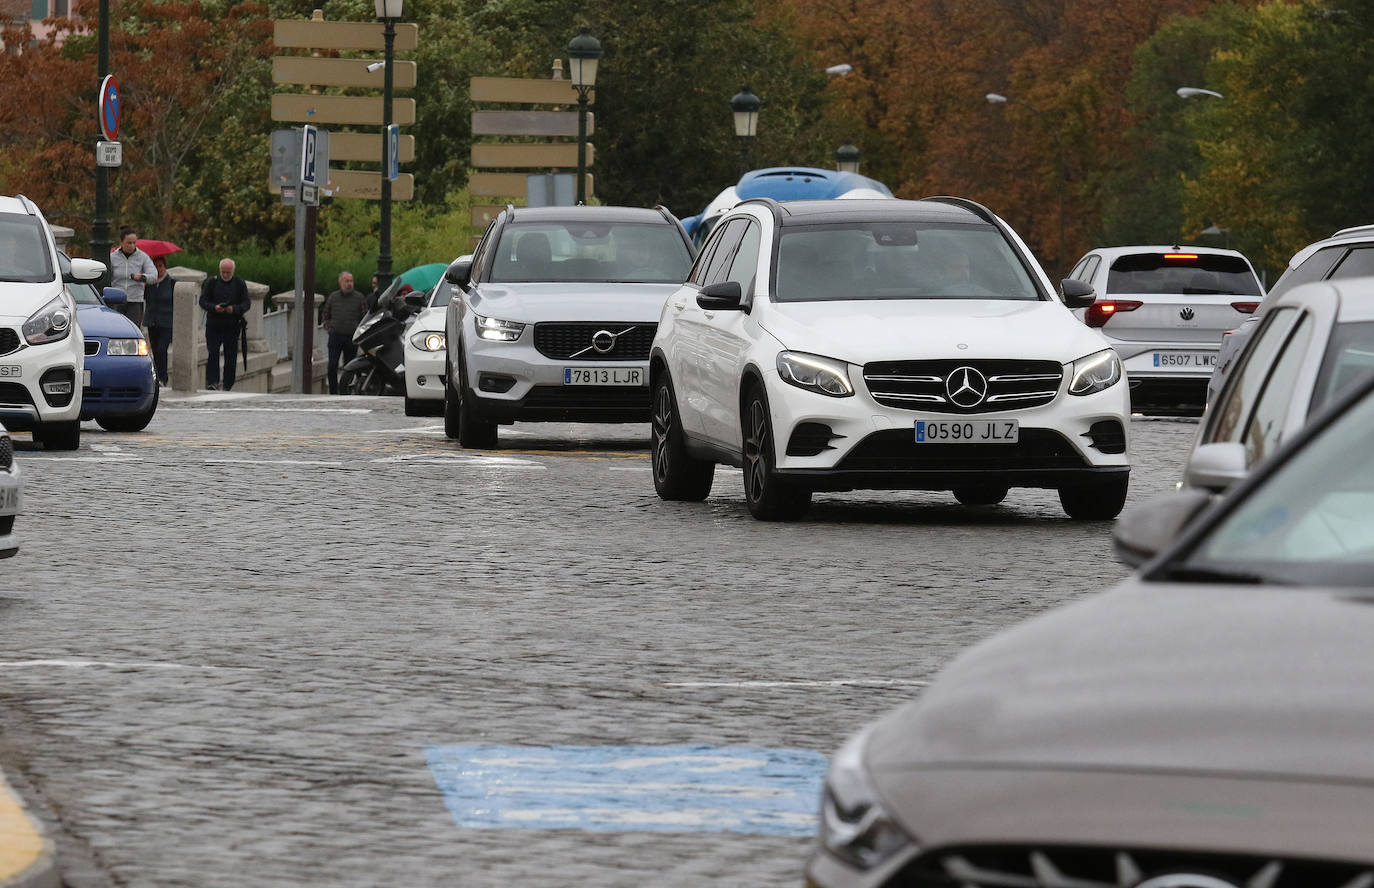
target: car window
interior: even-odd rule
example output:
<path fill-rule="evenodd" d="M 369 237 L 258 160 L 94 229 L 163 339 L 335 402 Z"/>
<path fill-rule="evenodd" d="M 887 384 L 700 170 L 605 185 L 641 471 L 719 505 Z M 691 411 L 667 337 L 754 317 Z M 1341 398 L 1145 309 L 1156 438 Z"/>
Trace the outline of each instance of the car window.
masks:
<path fill-rule="evenodd" d="M 1285 344 L 1269 375 L 1242 437 L 1246 452 L 1246 463 L 1253 466 L 1273 453 L 1281 443 L 1286 419 L 1297 381 L 1298 370 L 1306 354 L 1314 326 L 1310 315 L 1304 314 Z"/>
<path fill-rule="evenodd" d="M 1282 582 L 1374 588 L 1374 450 L 1369 443 L 1374 437 L 1374 396 L 1366 396 L 1312 439 L 1250 493 L 1231 513 L 1219 520 L 1173 568 L 1236 572 Z"/>
<path fill-rule="evenodd" d="M 502 230 L 494 254 L 489 279 L 494 282 L 634 282 L 681 283 L 687 276 L 692 257 L 675 224 L 578 220 L 550 221 L 508 223 Z"/>
<path fill-rule="evenodd" d="M 1094 255 L 1089 258 L 1081 277 L 1076 278 L 1086 282 L 1090 282 L 1096 274 L 1101 262 L 1101 257 Z"/>
<path fill-rule="evenodd" d="M 1367 373 L 1374 371 L 1374 321 L 1339 323 L 1334 329 L 1320 368 L 1309 409 L 1309 414 L 1319 409 Z"/>
<path fill-rule="evenodd" d="M 727 274 L 748 223 L 746 219 L 732 219 L 723 230 L 708 265 L 702 275 L 702 285 L 712 284 L 726 279 Z"/>
<path fill-rule="evenodd" d="M 1276 281 L 1269 294 L 1270 298 L 1275 298 L 1295 286 L 1324 279 L 1333 266 L 1345 253 L 1347 248 L 1343 245 L 1323 248 L 1317 251 L 1297 267 L 1290 268 Z"/>
<path fill-rule="evenodd" d="M 452 293 L 452 285 L 446 280 L 441 278 L 436 284 L 429 301 L 429 307 L 438 307 L 447 306 L 450 301 Z"/>
<path fill-rule="evenodd" d="M 1088 264 L 1089 257 L 1085 256 L 1073 267 L 1068 276 L 1075 279 L 1084 280 L 1084 271 Z"/>
<path fill-rule="evenodd" d="M 758 263 L 758 255 L 761 237 L 761 230 L 758 224 L 751 221 L 747 224 L 739 245 L 736 249 L 725 279 L 740 283 L 743 293 L 747 295 L 753 291 Z"/>
<path fill-rule="evenodd" d="M 1298 320 L 1299 310 L 1289 307 L 1282 307 L 1270 313 L 1254 341 L 1242 356 L 1243 363 L 1238 371 L 1232 374 L 1234 380 L 1223 393 L 1223 399 L 1217 406 L 1216 420 L 1203 442 L 1238 440 L 1245 420 L 1263 385 L 1274 357 Z"/>
<path fill-rule="evenodd" d="M 0 281 L 22 283 L 40 283 L 52 281 L 55 277 L 42 225 L 36 217 L 11 213 L 0 213 Z"/>
<path fill-rule="evenodd" d="M 888 299 L 961 299 L 1040 300 L 1040 294 L 1009 243 L 998 229 L 990 225 L 912 222 L 855 222 L 785 226 L 779 243 L 777 293 L 778 301 L 810 301 Z"/>
<path fill-rule="evenodd" d="M 485 269 L 489 259 L 494 241 L 493 233 L 498 221 L 494 219 L 489 225 L 478 243 L 473 255 L 470 278 L 475 281 Z"/>
<path fill-rule="evenodd" d="M 1351 249 L 1347 255 L 1336 265 L 1330 275 L 1330 279 L 1341 279 L 1374 275 L 1374 246 L 1362 246 Z"/>
<path fill-rule="evenodd" d="M 1134 253 L 1120 256 L 1110 265 L 1105 292 L 1111 294 L 1143 294 L 1232 295 L 1263 297 L 1259 281 L 1246 261 L 1238 256 L 1182 252 L 1174 253 Z"/>

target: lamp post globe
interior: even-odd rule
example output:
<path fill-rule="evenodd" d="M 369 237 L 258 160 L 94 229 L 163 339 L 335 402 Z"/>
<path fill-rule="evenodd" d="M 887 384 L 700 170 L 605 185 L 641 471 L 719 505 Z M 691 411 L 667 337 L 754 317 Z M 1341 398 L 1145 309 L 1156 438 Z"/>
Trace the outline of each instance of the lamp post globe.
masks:
<path fill-rule="evenodd" d="M 403 0 L 375 0 L 376 17 L 384 23 L 384 64 L 381 189 L 380 199 L 379 251 L 377 269 L 378 286 L 383 290 L 390 284 L 392 277 L 391 234 L 391 213 L 392 189 L 389 174 L 391 163 L 388 133 L 393 121 L 393 57 L 396 32 L 395 23 L 403 15 Z"/>
<path fill-rule="evenodd" d="M 757 134 L 758 113 L 763 101 L 745 85 L 730 101 L 734 122 L 735 132 L 740 142 L 740 154 L 741 174 L 749 170 L 749 144 Z"/>
<path fill-rule="evenodd" d="M 861 152 L 853 143 L 845 143 L 836 150 L 835 154 L 836 168 L 838 172 L 858 173 L 860 164 Z"/>
<path fill-rule="evenodd" d="M 569 71 L 572 85 L 578 94 L 578 120 L 576 202 L 583 205 L 586 201 L 586 119 L 590 92 L 594 88 L 599 60 L 603 53 L 600 42 L 591 34 L 589 26 L 581 26 L 577 35 L 572 38 L 567 47 L 570 62 Z"/>

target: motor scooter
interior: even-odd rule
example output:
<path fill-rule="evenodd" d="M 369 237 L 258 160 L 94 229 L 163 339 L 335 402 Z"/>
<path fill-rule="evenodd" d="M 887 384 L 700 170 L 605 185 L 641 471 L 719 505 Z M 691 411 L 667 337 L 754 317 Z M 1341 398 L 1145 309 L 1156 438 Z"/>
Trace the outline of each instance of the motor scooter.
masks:
<path fill-rule="evenodd" d="M 377 308 L 363 317 L 353 335 L 353 341 L 358 350 L 358 355 L 341 369 L 339 380 L 339 391 L 344 394 L 385 395 L 405 395 L 403 338 L 419 310 L 398 292 L 390 291 L 379 297 Z"/>

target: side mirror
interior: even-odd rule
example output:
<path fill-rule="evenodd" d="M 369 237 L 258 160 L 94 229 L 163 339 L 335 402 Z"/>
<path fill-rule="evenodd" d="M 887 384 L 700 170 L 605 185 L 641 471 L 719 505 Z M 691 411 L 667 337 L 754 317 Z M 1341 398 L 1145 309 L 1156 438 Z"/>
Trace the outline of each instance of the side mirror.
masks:
<path fill-rule="evenodd" d="M 63 275 L 65 283 L 93 283 L 101 279 L 108 272 L 105 264 L 96 260 L 77 258 L 71 260 L 71 270 L 69 275 Z"/>
<path fill-rule="evenodd" d="M 115 306 L 127 304 L 128 299 L 126 291 L 120 288 L 107 286 L 103 289 L 102 296 L 104 303 L 108 306 Z"/>
<path fill-rule="evenodd" d="M 1203 490 L 1185 489 L 1178 492 L 1161 495 L 1127 509 L 1116 522 L 1113 528 L 1113 544 L 1117 559 L 1130 567 L 1136 567 L 1150 560 L 1178 539 L 1189 523 L 1213 502 L 1213 495 Z"/>
<path fill-rule="evenodd" d="M 1096 299 L 1095 291 L 1092 286 L 1082 281 L 1071 278 L 1061 280 L 1060 291 L 1061 297 L 1066 305 L 1071 309 L 1086 308 L 1092 305 Z"/>
<path fill-rule="evenodd" d="M 424 292 L 412 292 L 405 295 L 404 300 L 407 305 L 416 308 L 423 308 L 428 299 L 428 293 Z"/>
<path fill-rule="evenodd" d="M 743 297 L 742 287 L 738 281 L 721 281 L 702 288 L 697 297 L 697 303 L 703 310 L 741 310 Z"/>
<path fill-rule="evenodd" d="M 451 284 L 466 290 L 471 280 L 472 256 L 462 256 L 451 262 L 445 272 L 445 279 Z"/>
<path fill-rule="evenodd" d="M 1217 492 L 1223 491 L 1246 476 L 1248 469 L 1244 445 L 1236 442 L 1215 442 L 1200 446 L 1193 452 L 1184 470 L 1184 481 L 1187 486 Z"/>

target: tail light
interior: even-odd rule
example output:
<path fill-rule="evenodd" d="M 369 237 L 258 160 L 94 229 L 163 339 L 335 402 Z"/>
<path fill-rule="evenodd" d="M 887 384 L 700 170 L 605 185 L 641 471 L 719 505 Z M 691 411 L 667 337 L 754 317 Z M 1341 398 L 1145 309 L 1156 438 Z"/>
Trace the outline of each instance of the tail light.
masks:
<path fill-rule="evenodd" d="M 1103 300 L 1096 302 L 1087 308 L 1084 319 L 1087 326 L 1099 328 L 1104 326 L 1116 313 L 1134 311 L 1144 303 L 1138 300 Z"/>
<path fill-rule="evenodd" d="M 1231 307 L 1242 314 L 1251 314 L 1260 306 L 1260 301 L 1238 301 L 1230 303 Z"/>

